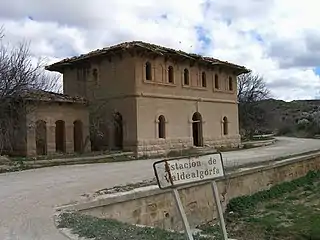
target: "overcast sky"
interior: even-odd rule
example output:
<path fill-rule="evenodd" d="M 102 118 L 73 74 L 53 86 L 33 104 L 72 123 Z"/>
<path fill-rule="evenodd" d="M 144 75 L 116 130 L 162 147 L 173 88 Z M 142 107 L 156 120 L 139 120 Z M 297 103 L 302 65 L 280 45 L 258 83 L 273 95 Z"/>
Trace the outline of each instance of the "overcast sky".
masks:
<path fill-rule="evenodd" d="M 315 0 L 294 1 L 284 0 L 240 0 L 236 1 L 218 0 L 111 0 L 56 0 L 52 1 L 36 0 L 0 0 L 0 24 L 5 26 L 6 41 L 13 43 L 23 40 L 28 40 L 31 44 L 31 51 L 35 56 L 46 57 L 50 63 L 68 57 L 124 41 L 140 40 L 214 57 L 243 65 L 262 75 L 268 84 L 274 97 L 285 100 L 314 98 L 320 96 L 320 21 L 319 12 L 320 2 Z"/>

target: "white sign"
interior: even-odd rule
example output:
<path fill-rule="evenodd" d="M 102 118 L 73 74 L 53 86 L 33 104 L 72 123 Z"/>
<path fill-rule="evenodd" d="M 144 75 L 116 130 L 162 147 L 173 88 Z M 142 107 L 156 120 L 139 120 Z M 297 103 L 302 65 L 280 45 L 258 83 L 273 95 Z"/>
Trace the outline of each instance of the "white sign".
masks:
<path fill-rule="evenodd" d="M 221 153 L 213 153 L 215 154 L 204 155 L 196 157 L 185 158 L 164 160 L 156 162 L 153 165 L 154 170 L 158 183 L 159 187 L 162 189 L 172 187 L 176 187 L 182 185 L 203 181 L 216 179 L 224 176 L 224 170 L 222 158 Z"/>

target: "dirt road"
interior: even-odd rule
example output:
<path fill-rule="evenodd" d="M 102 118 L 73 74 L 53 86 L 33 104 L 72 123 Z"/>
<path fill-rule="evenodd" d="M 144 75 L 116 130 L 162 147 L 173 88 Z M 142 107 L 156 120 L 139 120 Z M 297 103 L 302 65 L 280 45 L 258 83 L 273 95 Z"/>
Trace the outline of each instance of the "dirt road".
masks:
<path fill-rule="evenodd" d="M 85 193 L 116 185 L 136 182 L 153 178 L 152 163 L 156 160 L 143 160 L 139 161 L 85 165 L 62 166 L 38 169 L 12 173 L 0 174 L 0 239 L 7 240 L 66 240 L 57 230 L 53 224 L 52 216 L 54 212 L 54 206 L 66 203 L 79 199 L 80 196 Z M 270 146 L 238 151 L 224 153 L 225 165 L 230 166 L 239 165 L 254 162 L 262 161 L 278 157 L 320 149 L 320 140 L 287 138 L 280 138 L 276 144 Z"/>

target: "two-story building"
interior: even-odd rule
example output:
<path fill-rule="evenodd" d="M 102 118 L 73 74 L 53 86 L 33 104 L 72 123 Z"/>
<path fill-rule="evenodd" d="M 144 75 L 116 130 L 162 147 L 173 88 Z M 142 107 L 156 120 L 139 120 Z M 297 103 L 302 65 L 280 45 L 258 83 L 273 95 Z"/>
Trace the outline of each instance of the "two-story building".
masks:
<path fill-rule="evenodd" d="M 63 84 L 64 94 L 83 97 L 89 101 L 88 110 L 90 114 L 91 134 L 91 144 L 93 149 L 110 148 L 117 148 L 136 152 L 140 155 L 145 154 L 158 154 L 183 148 L 208 146 L 230 146 L 237 147 L 240 143 L 238 119 L 237 90 L 236 76 L 249 71 L 245 67 L 211 58 L 172 49 L 139 41 L 132 41 L 119 44 L 76 57 L 66 59 L 46 67 L 50 71 L 56 71 L 63 74 Z"/>

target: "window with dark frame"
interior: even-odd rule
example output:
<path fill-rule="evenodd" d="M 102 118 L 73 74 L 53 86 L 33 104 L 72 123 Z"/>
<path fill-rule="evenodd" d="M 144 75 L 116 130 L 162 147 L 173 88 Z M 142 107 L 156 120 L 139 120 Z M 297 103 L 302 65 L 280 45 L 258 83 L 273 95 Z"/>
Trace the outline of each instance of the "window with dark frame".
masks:
<path fill-rule="evenodd" d="M 146 62 L 145 66 L 145 70 L 146 80 L 152 81 L 150 80 L 152 80 L 152 69 L 151 64 L 150 62 Z"/>
<path fill-rule="evenodd" d="M 232 77 L 229 77 L 229 84 L 228 82 L 229 86 L 229 91 L 233 91 L 233 81 Z"/>
<path fill-rule="evenodd" d="M 172 66 L 169 66 L 168 69 L 168 82 L 170 83 L 174 83 L 174 70 Z"/>
<path fill-rule="evenodd" d="M 223 135 L 228 135 L 228 121 L 227 117 L 224 117 L 223 120 Z"/>
<path fill-rule="evenodd" d="M 219 78 L 217 74 L 215 74 L 214 81 L 214 85 L 215 89 L 219 89 Z"/>
<path fill-rule="evenodd" d="M 202 72 L 202 87 L 207 87 L 206 74 L 205 72 Z"/>
<path fill-rule="evenodd" d="M 189 70 L 188 69 L 184 69 L 184 85 L 189 85 L 190 81 L 189 83 Z"/>
<path fill-rule="evenodd" d="M 162 115 L 161 114 L 158 118 L 158 137 L 164 139 L 166 137 L 165 134 L 166 136 L 165 131 L 166 133 L 165 129 L 165 125 L 166 123 L 165 121 L 165 117 Z"/>

